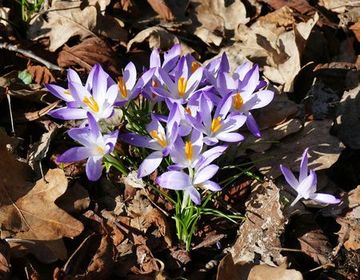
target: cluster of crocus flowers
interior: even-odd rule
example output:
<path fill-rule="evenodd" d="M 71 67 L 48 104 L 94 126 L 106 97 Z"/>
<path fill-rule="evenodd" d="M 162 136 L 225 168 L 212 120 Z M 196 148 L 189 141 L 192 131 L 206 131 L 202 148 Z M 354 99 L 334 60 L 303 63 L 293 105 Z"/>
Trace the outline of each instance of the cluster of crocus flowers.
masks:
<path fill-rule="evenodd" d="M 270 103 L 274 95 L 272 91 L 265 89 L 266 83 L 260 79 L 258 66 L 246 63 L 237 68 L 234 73 L 230 72 L 229 62 L 225 53 L 204 66 L 189 55 L 181 55 L 180 45 L 176 45 L 162 55 L 155 49 L 150 56 L 150 67 L 139 76 L 132 62 L 128 63 L 121 76 L 112 79 L 99 65 L 95 65 L 90 72 L 85 85 L 73 70 L 68 70 L 68 84 L 66 89 L 56 85 L 47 85 L 48 90 L 66 103 L 65 107 L 56 109 L 48 113 L 53 117 L 66 120 L 83 119 L 85 127 L 69 130 L 69 136 L 84 146 L 72 148 L 59 157 L 58 161 L 66 162 L 87 159 L 86 173 L 90 180 L 96 180 L 101 176 L 102 166 L 102 158 L 113 151 L 116 141 L 123 141 L 135 146 L 151 150 L 138 167 L 138 177 L 146 177 L 160 167 L 166 172 L 158 176 L 157 183 L 164 188 L 180 190 L 196 204 L 201 204 L 200 190 L 219 191 L 221 187 L 212 179 L 220 168 L 213 162 L 225 152 L 228 144 L 241 142 L 245 138 L 238 130 L 246 123 L 251 132 L 259 136 L 260 132 L 251 111 L 265 106 Z M 117 133 L 103 134 L 96 122 L 110 117 L 117 106 L 124 110 L 124 115 L 139 107 L 139 100 L 152 104 L 147 106 L 149 123 L 143 123 L 143 129 L 120 134 L 117 139 Z"/>

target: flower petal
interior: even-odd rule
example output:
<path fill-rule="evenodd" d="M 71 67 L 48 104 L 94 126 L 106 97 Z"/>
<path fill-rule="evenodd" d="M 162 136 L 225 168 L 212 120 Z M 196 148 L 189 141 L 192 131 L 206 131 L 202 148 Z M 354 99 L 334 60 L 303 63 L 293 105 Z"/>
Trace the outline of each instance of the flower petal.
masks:
<path fill-rule="evenodd" d="M 82 82 L 79 76 L 76 71 L 72 70 L 73 69 L 68 69 L 67 72 L 67 80 L 70 82 L 79 83 L 77 84 L 82 84 Z"/>
<path fill-rule="evenodd" d="M 102 136 L 102 134 L 100 130 L 99 126 L 94 116 L 89 112 L 87 113 L 89 128 L 91 133 L 94 137 L 96 139 Z"/>
<path fill-rule="evenodd" d="M 300 165 L 300 170 L 299 181 L 303 181 L 308 175 L 308 159 L 307 155 L 308 151 L 308 148 L 306 148 L 303 153 Z"/>
<path fill-rule="evenodd" d="M 96 181 L 101 177 L 103 168 L 102 161 L 102 157 L 89 157 L 86 164 L 86 174 L 89 180 L 92 181 Z"/>
<path fill-rule="evenodd" d="M 257 137 L 261 137 L 261 134 L 255 119 L 251 113 L 252 112 L 248 112 L 246 115 L 246 117 L 247 115 L 246 124 L 249 130 L 253 135 Z"/>
<path fill-rule="evenodd" d="M 175 44 L 170 50 L 164 53 L 164 60 L 162 68 L 167 72 L 170 72 L 175 66 L 178 60 L 181 53 L 181 45 L 179 44 Z"/>
<path fill-rule="evenodd" d="M 341 199 L 339 199 L 332 195 L 323 193 L 315 193 L 309 196 L 310 199 L 323 203 L 332 204 L 337 204 L 341 202 Z"/>
<path fill-rule="evenodd" d="M 126 66 L 124 70 L 123 77 L 126 85 L 126 89 L 131 90 L 134 88 L 136 82 L 137 74 L 135 65 L 131 62 L 129 62 Z"/>
<path fill-rule="evenodd" d="M 80 161 L 87 158 L 91 155 L 91 150 L 87 147 L 73 147 L 63 153 L 62 155 L 58 156 L 56 160 L 59 162 L 68 163 L 78 161 Z"/>
<path fill-rule="evenodd" d="M 188 193 L 191 199 L 196 205 L 200 205 L 201 203 L 201 197 L 199 192 L 192 186 L 189 187 L 185 189 L 185 192 Z"/>
<path fill-rule="evenodd" d="M 256 109 L 261 108 L 266 106 L 273 100 L 274 96 L 274 92 L 270 90 L 262 90 L 257 92 L 256 92 L 252 95 L 255 96 L 256 96 L 256 104 L 252 106 L 252 109 Z"/>
<path fill-rule="evenodd" d="M 221 140 L 221 141 L 233 143 L 242 141 L 244 140 L 244 136 L 239 133 L 232 133 L 224 132 L 220 132 L 220 133 L 216 135 L 217 139 Z"/>
<path fill-rule="evenodd" d="M 285 178 L 285 179 L 290 186 L 297 191 L 298 191 L 299 182 L 294 175 L 291 170 L 281 164 L 280 165 L 280 169 Z"/>
<path fill-rule="evenodd" d="M 299 185 L 297 191 L 300 195 L 306 199 L 308 199 L 309 198 L 311 194 L 315 193 L 316 189 L 316 179 L 317 181 L 316 173 L 312 170 L 310 170 L 310 175 L 307 176 L 303 181 L 299 182 Z"/>
<path fill-rule="evenodd" d="M 196 172 L 193 182 L 195 184 L 200 184 L 208 180 L 214 176 L 217 172 L 219 168 L 220 167 L 214 164 L 212 164 L 207 166 Z"/>
<path fill-rule="evenodd" d="M 49 115 L 54 118 L 65 120 L 69 120 L 86 119 L 87 115 L 87 111 L 84 109 L 78 108 L 74 108 L 65 107 L 57 109 L 56 109 L 49 112 L 48 115 Z"/>
<path fill-rule="evenodd" d="M 161 164 L 163 157 L 162 151 L 155 151 L 145 158 L 139 167 L 138 173 L 138 177 L 141 178 L 151 174 L 152 172 L 156 170 L 159 165 Z"/>
<path fill-rule="evenodd" d="M 64 93 L 66 92 L 64 88 L 56 85 L 50 84 L 45 84 L 45 86 L 50 93 L 51 93 L 58 98 L 67 102 L 75 101 L 74 100 L 74 99 L 72 96 L 72 95 Z"/>
<path fill-rule="evenodd" d="M 200 160 L 196 163 L 195 168 L 197 170 L 199 170 L 208 165 L 222 155 L 227 148 L 227 146 L 223 145 L 219 146 L 217 146 L 208 150 L 203 153 Z"/>
<path fill-rule="evenodd" d="M 105 95 L 107 91 L 107 79 L 109 75 L 104 71 L 100 64 L 96 64 L 93 66 L 95 70 L 93 78 L 93 83 L 92 94 L 94 99 L 98 102 L 100 106 L 104 103 L 105 99 Z"/>
<path fill-rule="evenodd" d="M 159 67 L 161 66 L 161 62 L 159 53 L 158 49 L 154 48 L 152 51 L 151 55 L 150 56 L 150 68 Z"/>
<path fill-rule="evenodd" d="M 201 188 L 202 187 L 211 191 L 217 192 L 215 191 L 221 191 L 222 187 L 221 189 L 220 185 L 212 181 L 209 180 L 204 182 L 201 184 Z"/>
<path fill-rule="evenodd" d="M 183 190 L 192 185 L 191 182 L 189 175 L 181 171 L 168 171 L 157 177 L 156 182 L 157 184 L 163 188 L 165 188 L 175 190 Z"/>
<path fill-rule="evenodd" d="M 67 132 L 68 134 L 71 138 L 79 143 L 84 146 L 89 146 L 91 145 L 91 141 L 90 132 L 88 127 L 83 127 L 85 128 L 75 128 L 71 129 Z"/>
<path fill-rule="evenodd" d="M 127 133 L 119 135 L 119 139 L 120 139 L 125 142 L 132 145 L 139 147 L 143 147 L 148 148 L 155 150 L 157 150 L 161 149 L 160 145 L 154 140 L 149 137 L 144 136 L 133 133 Z"/>

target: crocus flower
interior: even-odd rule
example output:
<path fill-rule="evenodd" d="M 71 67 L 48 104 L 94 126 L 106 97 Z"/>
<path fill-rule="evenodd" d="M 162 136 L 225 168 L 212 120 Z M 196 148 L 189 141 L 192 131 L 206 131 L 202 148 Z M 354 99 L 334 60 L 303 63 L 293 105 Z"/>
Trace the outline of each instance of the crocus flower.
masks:
<path fill-rule="evenodd" d="M 193 72 L 189 67 L 185 57 L 181 57 L 174 71 L 174 78 L 170 77 L 168 73 L 161 68 L 158 69 L 161 80 L 164 83 L 160 86 L 156 87 L 152 87 L 152 91 L 162 97 L 169 100 L 172 103 L 177 102 L 183 104 L 187 103 L 187 102 L 196 91 L 201 81 L 203 73 L 203 68 L 199 67 Z"/>
<path fill-rule="evenodd" d="M 226 148 L 225 146 L 219 146 L 214 148 L 207 151 L 201 155 L 197 155 L 198 159 L 193 169 L 189 168 L 190 172 L 188 174 L 183 171 L 172 170 L 164 173 L 158 177 L 156 181 L 158 185 L 164 188 L 175 190 L 183 190 L 186 196 L 190 196 L 191 200 L 198 205 L 201 203 L 201 198 L 198 188 L 205 189 L 212 191 L 218 191 L 222 188 L 215 182 L 210 180 L 216 173 L 219 168 L 216 164 L 210 164 L 223 153 Z M 192 151 L 190 147 L 185 144 L 184 154 L 186 159 L 190 160 Z"/>
<path fill-rule="evenodd" d="M 147 85 L 153 76 L 155 69 L 150 69 L 143 74 L 137 82 L 137 73 L 135 65 L 130 61 L 126 66 L 122 77 L 118 77 L 117 85 L 119 93 L 115 101 L 116 105 L 122 106 L 126 104 L 127 102 L 136 98 L 144 87 Z"/>
<path fill-rule="evenodd" d="M 316 173 L 312 170 L 308 170 L 308 160 L 307 155 L 308 149 L 305 149 L 304 154 L 303 152 L 302 159 L 300 165 L 300 172 L 299 179 L 296 179 L 293 173 L 289 169 L 282 165 L 280 165 L 280 169 L 286 180 L 289 185 L 298 193 L 296 199 L 292 202 L 291 206 L 295 205 L 301 198 L 307 199 L 311 199 L 321 203 L 334 204 L 338 204 L 341 200 L 332 195 L 323 193 L 315 193 L 316 191 L 317 180 Z"/>
<path fill-rule="evenodd" d="M 84 87 L 78 76 L 73 71 L 67 72 L 70 73 L 70 78 L 68 81 L 68 85 L 69 89 L 62 92 L 57 88 L 52 85 L 48 85 L 48 89 L 55 95 L 67 102 L 67 106 L 62 108 L 56 109 L 49 112 L 49 115 L 53 117 L 65 120 L 86 119 L 88 111 L 94 116 L 96 120 L 108 118 L 112 115 L 114 102 L 118 94 L 118 90 L 116 84 L 102 68 L 99 64 L 96 64 L 89 73 L 89 77 Z"/>
<path fill-rule="evenodd" d="M 144 160 L 139 167 L 138 174 L 139 178 L 145 177 L 155 171 L 162 161 L 165 156 L 169 155 L 171 149 L 177 137 L 178 131 L 178 124 L 173 120 L 173 116 L 170 114 L 167 121 L 166 130 L 162 125 L 158 119 L 152 114 L 152 120 L 146 127 L 147 132 L 149 133 L 150 137 L 140 135 L 133 133 L 124 134 L 120 137 L 123 141 L 135 146 L 148 148 L 155 151 L 148 155 Z"/>
<path fill-rule="evenodd" d="M 231 99 L 232 106 L 231 107 L 231 111 L 237 113 L 243 113 L 246 117 L 246 123 L 251 133 L 252 133 L 256 136 L 260 137 L 260 132 L 257 124 L 253 116 L 250 111 L 252 110 L 261 108 L 267 106 L 272 100 L 274 96 L 274 92 L 269 90 L 261 90 L 254 92 L 258 87 L 260 83 L 259 78 L 259 73 L 258 66 L 253 66 L 242 78 L 243 73 L 239 70 L 240 75 L 237 76 L 244 79 L 241 80 L 235 80 L 227 73 L 222 73 L 219 78 L 220 84 L 217 86 L 224 92 L 228 92 L 224 99 Z M 229 93 L 229 88 L 231 90 Z"/>
<path fill-rule="evenodd" d="M 170 50 L 164 53 L 164 58 L 162 64 L 158 49 L 154 48 L 152 52 L 150 58 L 150 69 L 153 68 L 161 68 L 168 73 L 172 70 L 173 70 L 181 54 L 181 48 L 180 44 L 175 44 Z"/>
<path fill-rule="evenodd" d="M 86 173 L 89 180 L 94 181 L 98 180 L 101 176 L 103 168 L 102 163 L 102 158 L 113 151 L 118 137 L 118 131 L 115 131 L 110 134 L 102 135 L 102 134 L 95 118 L 91 113 L 87 113 L 88 121 L 88 127 L 70 129 L 68 133 L 70 137 L 82 145 L 82 147 L 75 147 L 68 150 L 58 157 L 56 161 L 65 163 L 79 161 L 87 158 L 86 167 Z"/>
<path fill-rule="evenodd" d="M 212 145 L 217 144 L 219 140 L 226 142 L 241 142 L 244 138 L 240 133 L 234 132 L 237 130 L 244 124 L 246 120 L 246 116 L 241 114 L 232 115 L 228 113 L 231 105 L 228 99 L 224 102 L 218 105 L 215 112 L 212 117 L 213 102 L 208 98 L 203 95 L 200 99 L 200 108 L 198 114 L 196 118 L 190 116 L 186 116 L 192 123 L 194 128 L 201 131 L 205 135 L 204 142 L 208 145 Z"/>

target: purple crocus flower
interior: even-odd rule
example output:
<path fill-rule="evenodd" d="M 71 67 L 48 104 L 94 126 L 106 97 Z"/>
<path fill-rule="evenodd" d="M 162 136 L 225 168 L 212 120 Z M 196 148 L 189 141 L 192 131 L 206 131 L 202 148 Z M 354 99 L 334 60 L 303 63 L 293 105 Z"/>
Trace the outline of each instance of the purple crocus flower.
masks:
<path fill-rule="evenodd" d="M 128 102 L 136 98 L 144 87 L 149 83 L 154 74 L 155 70 L 154 68 L 147 71 L 141 76 L 136 83 L 137 77 L 137 73 L 135 65 L 130 61 L 126 66 L 122 77 L 118 77 L 117 87 L 118 87 L 119 94 L 116 99 L 115 104 L 121 106 L 125 105 Z"/>
<path fill-rule="evenodd" d="M 80 143 L 84 147 L 75 147 L 68 150 L 58 157 L 56 161 L 65 163 L 79 161 L 87 158 L 86 169 L 86 173 L 89 180 L 94 181 L 98 180 L 101 176 L 103 168 L 102 163 L 102 158 L 113 151 L 118 137 L 118 131 L 115 131 L 110 134 L 102 135 L 102 134 L 95 118 L 91 113 L 87 113 L 88 121 L 88 126 L 83 128 L 74 128 L 69 130 L 68 133 L 71 138 Z"/>
<path fill-rule="evenodd" d="M 179 60 L 178 64 L 174 70 L 174 78 L 170 77 L 168 73 L 161 68 L 158 69 L 160 78 L 163 83 L 160 87 L 152 87 L 152 91 L 162 97 L 169 100 L 172 103 L 177 102 L 183 104 L 187 103 L 187 102 L 196 91 L 201 81 L 203 73 L 203 68 L 199 67 L 193 72 L 189 67 L 185 57 L 183 56 Z"/>
<path fill-rule="evenodd" d="M 225 101 L 218 105 L 215 112 L 212 118 L 213 102 L 208 98 L 203 95 L 200 99 L 200 106 L 198 114 L 196 118 L 187 115 L 186 117 L 192 122 L 194 128 L 201 131 L 205 135 L 204 142 L 208 145 L 212 145 L 217 144 L 219 140 L 226 142 L 241 142 L 244 138 L 240 133 L 234 132 L 237 130 L 244 124 L 246 120 L 246 116 L 241 114 L 228 114 L 231 104 L 228 99 L 222 100 Z"/>
<path fill-rule="evenodd" d="M 173 115 L 169 115 L 167 122 L 166 130 L 162 125 L 158 119 L 152 114 L 152 121 L 145 127 L 150 136 L 151 137 L 139 135 L 134 133 L 122 134 L 121 139 L 125 142 L 135 146 L 148 148 L 155 151 L 146 157 L 139 167 L 138 173 L 138 177 L 141 178 L 146 176 L 150 174 L 158 168 L 162 161 L 165 156 L 169 155 L 171 149 L 177 137 L 178 131 L 178 124 L 174 122 Z"/>
<path fill-rule="evenodd" d="M 112 115 L 114 102 L 118 94 L 118 90 L 115 83 L 99 64 L 96 64 L 90 72 L 86 84 L 83 86 L 80 79 L 74 71 L 70 70 L 68 73 L 68 90 L 62 91 L 60 88 L 53 85 L 48 85 L 47 88 L 56 96 L 66 101 L 68 106 L 61 108 L 50 111 L 49 116 L 65 120 L 86 119 L 89 111 L 98 120 L 107 118 Z"/>
<path fill-rule="evenodd" d="M 173 70 L 181 54 L 181 48 L 180 44 L 175 44 L 170 50 L 164 53 L 164 58 L 162 64 L 158 49 L 154 48 L 152 52 L 150 58 L 150 69 L 153 68 L 162 68 L 165 72 L 169 73 L 172 69 Z"/>
<path fill-rule="evenodd" d="M 280 165 L 281 171 L 285 178 L 287 182 L 298 194 L 294 201 L 292 202 L 291 206 L 295 205 L 301 198 L 307 199 L 311 199 L 321 203 L 336 204 L 340 202 L 341 200 L 332 195 L 323 193 L 315 193 L 316 191 L 317 180 L 316 173 L 312 170 L 308 170 L 308 160 L 307 156 L 308 148 L 306 148 L 302 156 L 302 159 L 300 165 L 300 172 L 299 179 L 296 179 L 294 175 L 286 166 Z"/>
<path fill-rule="evenodd" d="M 267 106 L 272 100 L 274 96 L 274 92 L 269 90 L 263 90 L 255 91 L 261 83 L 259 80 L 259 70 L 257 65 L 253 67 L 245 74 L 244 73 L 248 66 L 246 63 L 243 69 L 238 70 L 238 75 L 234 75 L 240 79 L 235 80 L 227 73 L 221 73 L 220 75 L 218 88 L 223 89 L 222 91 L 228 93 L 223 99 L 231 99 L 232 106 L 231 107 L 231 111 L 237 113 L 243 113 L 246 117 L 246 123 L 250 131 L 256 136 L 260 137 L 260 132 L 257 124 L 250 110 L 258 109 Z"/>
<path fill-rule="evenodd" d="M 201 156 L 198 152 L 198 146 L 194 150 L 189 144 L 185 144 L 183 151 L 185 158 L 185 163 L 180 155 L 178 157 L 179 163 L 183 162 L 183 166 L 196 162 L 194 168 L 188 167 L 189 175 L 183 171 L 172 170 L 164 173 L 156 179 L 158 185 L 164 188 L 175 190 L 184 190 L 185 196 L 189 196 L 194 203 L 198 205 L 201 203 L 201 196 L 197 189 L 200 188 L 215 191 L 220 191 L 221 187 L 215 182 L 210 180 L 217 172 L 219 168 L 216 164 L 210 164 L 226 150 L 226 146 L 218 146 L 205 152 Z M 185 197 L 183 201 L 187 201 Z M 188 163 L 186 163 L 187 159 Z"/>

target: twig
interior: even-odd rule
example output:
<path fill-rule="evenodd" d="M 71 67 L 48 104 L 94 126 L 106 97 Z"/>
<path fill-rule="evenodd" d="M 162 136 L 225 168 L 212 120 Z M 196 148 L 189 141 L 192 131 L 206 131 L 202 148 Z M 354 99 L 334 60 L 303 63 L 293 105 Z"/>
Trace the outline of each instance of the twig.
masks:
<path fill-rule="evenodd" d="M 15 45 L 10 44 L 6 43 L 0 43 L 0 49 L 5 49 L 23 54 L 25 56 L 35 60 L 44 65 L 48 68 L 52 70 L 62 71 L 63 69 L 52 63 L 36 55 L 31 51 L 26 50 L 19 48 Z"/>

